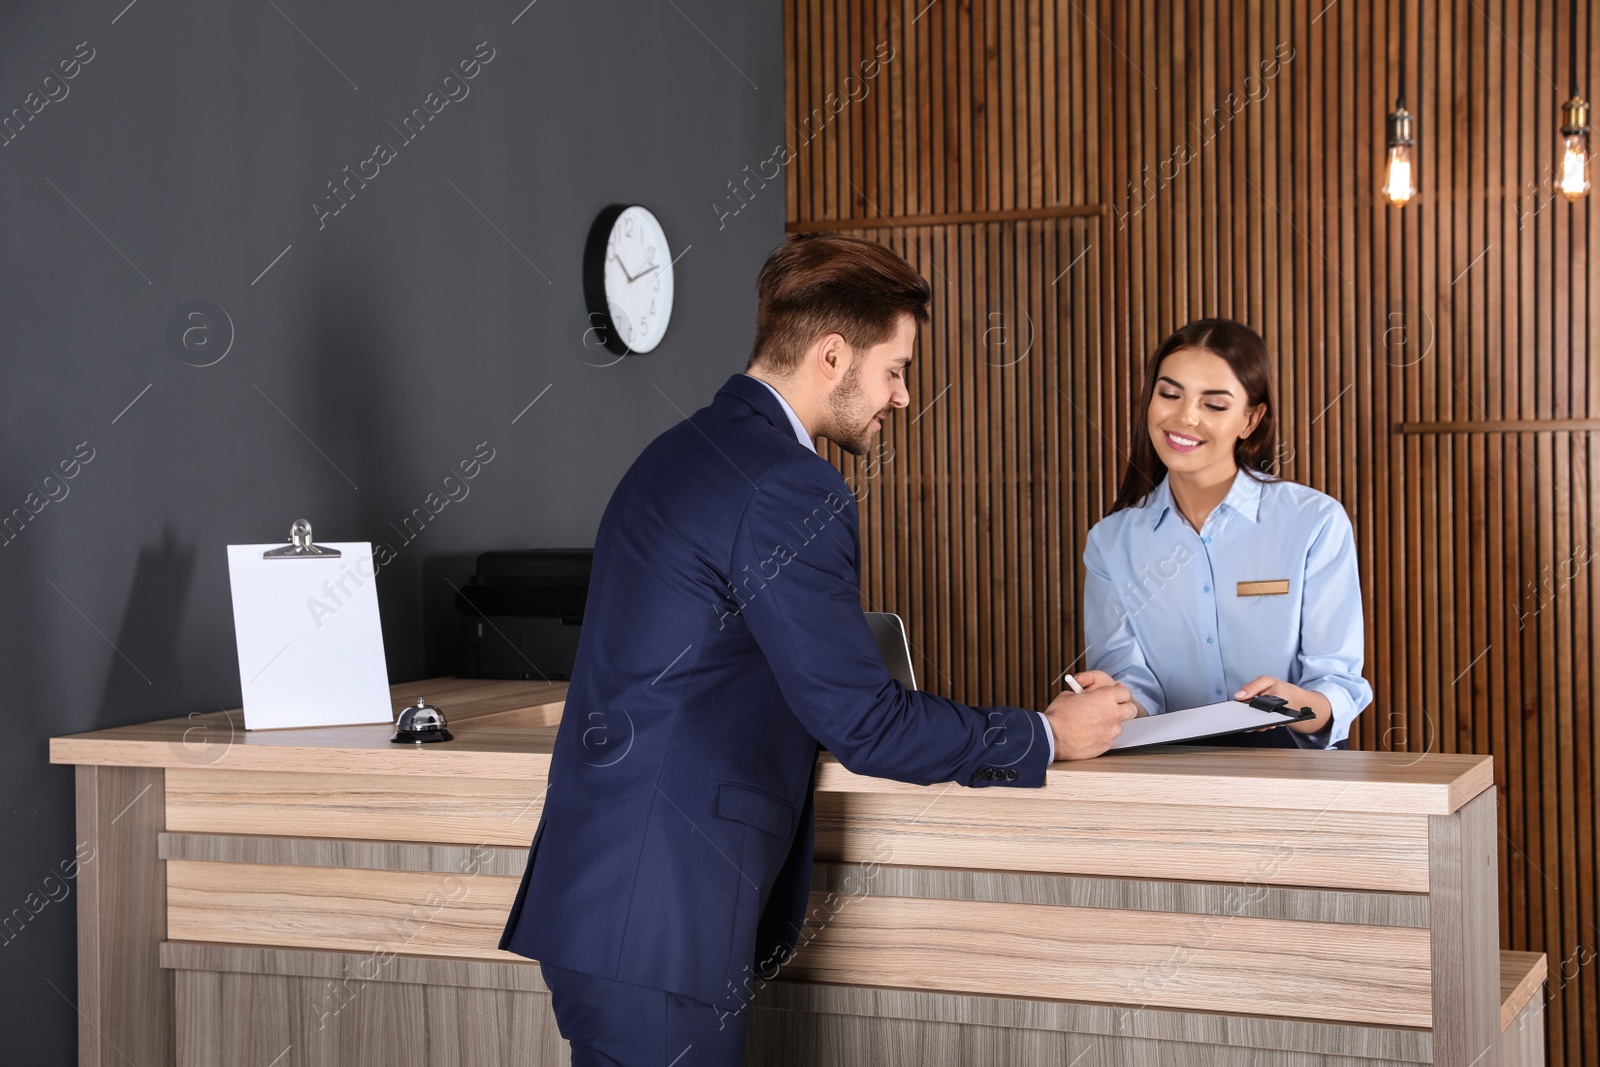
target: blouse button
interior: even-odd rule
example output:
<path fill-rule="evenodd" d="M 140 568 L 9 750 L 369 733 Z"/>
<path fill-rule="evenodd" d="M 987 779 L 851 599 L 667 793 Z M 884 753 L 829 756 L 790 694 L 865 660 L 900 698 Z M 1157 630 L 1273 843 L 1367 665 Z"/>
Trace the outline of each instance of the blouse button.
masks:
<path fill-rule="evenodd" d="M 1206 640 L 1208 645 L 1214 643 L 1214 637 L 1209 634 Z"/>

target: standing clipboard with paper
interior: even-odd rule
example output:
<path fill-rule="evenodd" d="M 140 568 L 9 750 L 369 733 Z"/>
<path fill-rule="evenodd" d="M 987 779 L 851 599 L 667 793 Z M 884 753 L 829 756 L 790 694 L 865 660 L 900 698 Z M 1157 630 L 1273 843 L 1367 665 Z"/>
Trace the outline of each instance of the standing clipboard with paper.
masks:
<path fill-rule="evenodd" d="M 393 722 L 378 606 L 372 546 L 369 542 L 314 544 L 309 521 L 294 522 L 289 545 L 228 545 L 228 558 L 245 725 L 249 730 Z"/>

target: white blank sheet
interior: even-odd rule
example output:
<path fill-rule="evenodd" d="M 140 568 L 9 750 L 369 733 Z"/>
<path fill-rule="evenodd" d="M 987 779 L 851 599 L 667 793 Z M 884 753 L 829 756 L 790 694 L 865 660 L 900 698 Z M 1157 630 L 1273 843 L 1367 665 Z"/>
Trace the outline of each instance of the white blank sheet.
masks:
<path fill-rule="evenodd" d="M 246 729 L 385 723 L 393 721 L 370 543 L 324 543 L 342 553 L 338 559 L 263 559 L 263 552 L 283 545 L 228 545 L 230 580 Z"/>
<path fill-rule="evenodd" d="M 1207 737 L 1295 721 L 1299 716 L 1297 711 L 1269 712 L 1257 709 L 1242 701 L 1228 701 L 1134 719 L 1123 723 L 1123 732 L 1111 746 L 1112 751 Z"/>

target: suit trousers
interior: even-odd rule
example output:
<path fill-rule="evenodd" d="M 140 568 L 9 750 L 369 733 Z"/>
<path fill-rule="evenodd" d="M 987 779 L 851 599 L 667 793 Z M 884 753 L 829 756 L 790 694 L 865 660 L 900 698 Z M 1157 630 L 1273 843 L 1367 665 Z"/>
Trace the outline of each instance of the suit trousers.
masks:
<path fill-rule="evenodd" d="M 571 1067 L 741 1067 L 749 1012 L 729 1013 L 703 1002 L 672 993 L 571 971 L 541 963 L 541 973 L 552 996 L 552 1006 L 561 1034 L 571 1045 Z"/>

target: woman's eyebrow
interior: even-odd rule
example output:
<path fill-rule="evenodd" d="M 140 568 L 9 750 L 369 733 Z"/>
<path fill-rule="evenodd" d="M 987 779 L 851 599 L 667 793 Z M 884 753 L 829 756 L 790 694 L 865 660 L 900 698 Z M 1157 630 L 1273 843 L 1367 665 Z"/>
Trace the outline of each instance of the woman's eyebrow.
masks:
<path fill-rule="evenodd" d="M 1230 389 L 1212 389 L 1203 391 L 1201 395 L 1222 395 L 1230 397 L 1235 396 Z M 1167 383 L 1181 390 L 1185 386 L 1171 378 L 1163 375 L 1158 378 L 1158 381 Z"/>

